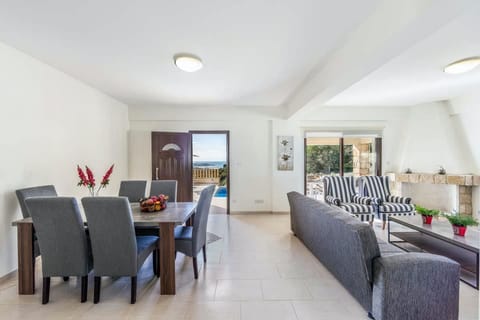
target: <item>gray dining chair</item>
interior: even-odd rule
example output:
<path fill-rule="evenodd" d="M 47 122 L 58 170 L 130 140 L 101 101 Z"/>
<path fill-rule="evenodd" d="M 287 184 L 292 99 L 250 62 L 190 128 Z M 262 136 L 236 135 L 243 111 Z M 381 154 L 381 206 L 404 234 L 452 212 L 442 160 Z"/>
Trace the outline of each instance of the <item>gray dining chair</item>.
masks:
<path fill-rule="evenodd" d="M 184 254 L 185 255 L 193 258 L 194 279 L 198 279 L 198 274 L 197 255 L 202 249 L 204 262 L 207 262 L 206 253 L 206 231 L 211 202 L 215 188 L 215 185 L 209 185 L 202 190 L 199 199 L 194 218 L 193 226 L 178 226 L 174 229 L 175 241 L 175 250 Z"/>
<path fill-rule="evenodd" d="M 177 196 L 177 180 L 152 180 L 150 187 L 150 196 L 157 196 L 161 194 L 167 195 L 169 197 L 168 202 L 176 202 Z M 159 235 L 159 227 L 155 226 L 141 226 L 135 228 L 137 235 Z"/>
<path fill-rule="evenodd" d="M 35 197 L 25 199 L 26 206 L 32 218 L 42 255 L 42 270 L 43 280 L 42 303 L 46 305 L 49 301 L 50 287 L 50 277 L 63 277 L 65 281 L 70 276 L 81 277 L 81 303 L 85 302 L 87 298 L 88 280 L 88 276 L 89 272 L 92 268 L 92 262 L 90 249 L 83 222 L 76 199 L 72 197 Z"/>
<path fill-rule="evenodd" d="M 53 197 L 57 196 L 57 193 L 53 185 L 46 185 L 40 186 L 32 187 L 21 189 L 16 190 L 16 194 L 21 210 L 23 218 L 27 218 L 31 216 L 25 202 L 25 199 L 32 197 L 50 196 Z M 39 244 L 34 233 L 34 256 L 36 257 L 40 255 Z"/>
<path fill-rule="evenodd" d="M 119 192 L 119 196 L 123 196 L 128 198 L 128 199 L 131 203 L 135 202 L 139 202 L 139 200 L 145 197 L 145 194 L 147 181 L 143 180 L 129 180 L 125 181 L 121 181 L 120 186 Z"/>
<path fill-rule="evenodd" d="M 133 219 L 130 204 L 126 197 L 88 197 L 81 199 L 87 220 L 92 248 L 94 265 L 94 304 L 98 303 L 100 299 L 101 279 L 102 276 L 120 277 L 125 276 L 131 277 L 131 304 L 136 303 L 137 279 L 137 274 L 143 264 L 149 255 L 153 252 L 153 264 L 154 274 L 159 277 L 158 248 L 159 237 L 153 236 L 135 236 Z"/>
<path fill-rule="evenodd" d="M 171 202 L 176 202 L 177 200 L 177 180 L 153 180 L 151 181 L 150 190 L 150 196 L 158 196 L 159 194 L 163 194 L 169 197 L 168 201 Z"/>

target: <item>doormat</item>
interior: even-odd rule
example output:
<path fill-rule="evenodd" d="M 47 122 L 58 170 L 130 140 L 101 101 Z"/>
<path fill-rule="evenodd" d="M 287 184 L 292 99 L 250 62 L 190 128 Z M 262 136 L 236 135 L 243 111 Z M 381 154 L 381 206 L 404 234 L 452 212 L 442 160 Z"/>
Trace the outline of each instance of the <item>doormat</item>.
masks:
<path fill-rule="evenodd" d="M 213 233 L 207 232 L 207 244 L 209 244 L 219 240 L 222 239 L 221 237 Z"/>

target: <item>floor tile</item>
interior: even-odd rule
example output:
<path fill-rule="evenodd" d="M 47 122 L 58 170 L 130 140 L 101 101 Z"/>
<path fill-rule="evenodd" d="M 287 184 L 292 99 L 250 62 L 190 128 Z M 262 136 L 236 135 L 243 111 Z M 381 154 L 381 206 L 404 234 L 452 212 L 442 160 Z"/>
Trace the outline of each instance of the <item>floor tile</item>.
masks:
<path fill-rule="evenodd" d="M 297 318 L 292 305 L 289 301 L 280 301 L 276 302 L 242 302 L 241 307 L 241 320 L 263 320 L 267 319 L 284 320 L 296 320 Z"/>
<path fill-rule="evenodd" d="M 300 279 L 278 279 L 276 280 L 262 280 L 262 285 L 263 295 L 265 300 L 295 300 L 312 299 L 312 295 L 310 294 L 304 281 Z"/>

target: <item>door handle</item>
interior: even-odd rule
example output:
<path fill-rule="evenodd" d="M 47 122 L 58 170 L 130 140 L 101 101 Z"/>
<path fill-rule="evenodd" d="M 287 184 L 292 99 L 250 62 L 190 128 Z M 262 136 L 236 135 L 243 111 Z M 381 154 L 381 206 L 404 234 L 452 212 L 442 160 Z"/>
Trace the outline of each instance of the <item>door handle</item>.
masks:
<path fill-rule="evenodd" d="M 159 169 L 157 166 L 156 171 L 156 180 L 159 180 Z"/>

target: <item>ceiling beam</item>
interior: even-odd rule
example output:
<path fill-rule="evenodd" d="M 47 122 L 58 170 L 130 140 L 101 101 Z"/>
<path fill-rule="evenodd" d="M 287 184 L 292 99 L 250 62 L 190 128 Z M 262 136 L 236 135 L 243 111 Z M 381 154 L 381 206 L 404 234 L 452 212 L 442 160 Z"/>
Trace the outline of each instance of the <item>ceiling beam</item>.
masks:
<path fill-rule="evenodd" d="M 445 0 L 404 0 L 400 1 L 382 1 L 372 14 L 349 35 L 344 43 L 330 54 L 326 60 L 314 69 L 302 84 L 287 100 L 285 106 L 286 118 L 295 118 L 314 108 L 324 105 L 327 101 L 357 82 L 415 44 L 422 40 L 469 9 L 478 7 L 478 3 L 473 0 L 461 0 L 457 1 Z"/>

